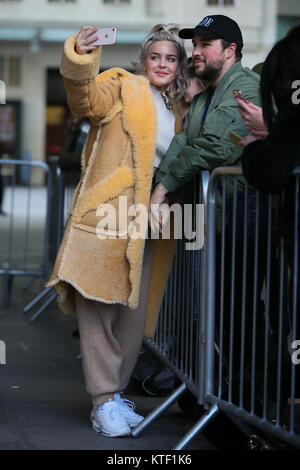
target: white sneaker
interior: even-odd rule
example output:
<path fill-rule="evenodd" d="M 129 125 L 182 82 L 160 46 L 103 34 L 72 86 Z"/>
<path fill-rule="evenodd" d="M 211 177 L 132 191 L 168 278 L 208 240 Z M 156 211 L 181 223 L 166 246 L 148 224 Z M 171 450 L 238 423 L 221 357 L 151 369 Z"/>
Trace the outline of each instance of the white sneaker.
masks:
<path fill-rule="evenodd" d="M 97 432 L 101 432 L 103 436 L 112 437 L 126 436 L 130 434 L 130 428 L 121 412 L 117 402 L 113 400 L 110 400 L 101 405 L 95 410 L 92 411 L 91 416 L 92 425 L 93 429 Z"/>
<path fill-rule="evenodd" d="M 114 394 L 115 401 L 118 405 L 119 409 L 125 420 L 130 427 L 136 427 L 144 418 L 144 417 L 134 412 L 135 406 L 135 404 L 129 400 L 123 398 L 117 393 Z"/>

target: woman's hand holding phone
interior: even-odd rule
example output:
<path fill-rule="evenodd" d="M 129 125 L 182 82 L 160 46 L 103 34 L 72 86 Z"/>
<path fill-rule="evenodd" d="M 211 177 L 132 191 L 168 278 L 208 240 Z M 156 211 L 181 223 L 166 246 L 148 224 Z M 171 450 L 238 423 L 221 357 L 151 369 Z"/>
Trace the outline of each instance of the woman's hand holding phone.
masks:
<path fill-rule="evenodd" d="M 85 26 L 83 27 L 82 27 L 76 38 L 75 49 L 77 54 L 81 55 L 86 54 L 98 48 L 100 46 L 91 44 L 97 39 L 97 34 L 98 28 L 96 27 L 89 26 Z"/>

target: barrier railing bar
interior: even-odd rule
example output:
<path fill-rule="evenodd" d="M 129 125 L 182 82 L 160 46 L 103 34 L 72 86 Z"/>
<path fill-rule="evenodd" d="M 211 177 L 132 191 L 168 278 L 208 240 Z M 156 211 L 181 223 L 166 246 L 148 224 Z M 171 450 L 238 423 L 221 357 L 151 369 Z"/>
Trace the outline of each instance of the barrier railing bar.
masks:
<path fill-rule="evenodd" d="M 237 181 L 235 177 L 234 179 L 233 209 L 232 234 L 232 244 L 231 249 L 232 253 L 231 260 L 231 286 L 230 309 L 230 333 L 229 340 L 230 344 L 229 357 L 229 376 L 228 399 L 231 403 L 232 399 L 232 391 L 233 373 L 234 335 L 234 319 L 235 297 L 235 275 L 236 253 L 236 223 L 237 201 Z"/>
<path fill-rule="evenodd" d="M 205 336 L 206 324 L 205 320 L 206 304 L 206 252 L 207 249 L 204 237 L 204 244 L 198 256 L 198 282 L 197 286 L 199 294 L 197 297 L 199 304 L 197 322 L 198 354 L 197 369 L 197 378 L 196 382 L 198 385 L 198 404 L 204 404 L 204 381 L 205 359 Z M 206 212 L 208 188 L 210 175 L 208 171 L 202 171 L 200 174 L 201 183 L 199 185 L 199 200 L 202 205 L 203 203 L 204 213 L 204 225 L 203 230 L 205 234 L 207 223 L 207 210 Z"/>
<path fill-rule="evenodd" d="M 31 187 L 32 186 L 28 185 L 27 192 L 27 214 L 25 231 L 24 248 L 24 267 L 26 270 L 26 266 L 28 261 L 28 257 L 29 249 L 28 250 L 29 244 L 29 236 L 30 216 L 30 212 L 31 192 Z M 31 171 L 30 170 L 29 176 L 29 180 L 30 182 Z M 28 169 L 31 170 L 31 167 Z"/>
<path fill-rule="evenodd" d="M 36 320 L 46 309 L 57 297 L 58 295 L 56 291 L 44 302 L 44 304 L 31 316 L 29 321 L 32 322 Z"/>
<path fill-rule="evenodd" d="M 0 268 L 0 275 L 8 274 L 12 276 L 33 276 L 37 277 L 41 276 L 41 274 L 42 272 L 38 270 L 25 270 L 12 269 L 10 270 Z"/>
<path fill-rule="evenodd" d="M 33 307 L 43 298 L 52 290 L 54 291 L 54 289 L 53 287 L 49 287 L 47 288 L 46 288 L 31 301 L 28 305 L 23 308 L 23 312 L 26 313 Z"/>
<path fill-rule="evenodd" d="M 180 322 L 182 310 L 181 310 L 182 288 L 182 284 L 180 281 L 181 277 L 179 273 L 180 273 L 182 264 L 182 248 L 180 242 L 178 245 L 178 250 L 177 254 L 178 258 L 177 263 L 177 287 L 176 292 L 177 290 L 176 312 L 176 338 L 180 339 L 181 335 L 180 334 Z M 180 369 L 180 354 L 181 346 L 177 344 L 176 347 L 176 364 Z M 179 283 L 178 281 L 179 278 Z"/>
<path fill-rule="evenodd" d="M 282 427 L 276 425 L 271 421 L 266 420 L 246 410 L 226 401 L 214 396 L 207 396 L 206 399 L 208 403 L 212 406 L 217 406 L 221 410 L 242 419 L 263 431 L 267 434 L 284 442 L 290 444 L 299 449 L 300 449 L 300 441 L 299 436 L 289 432 L 289 431 Z"/>
<path fill-rule="evenodd" d="M 144 419 L 140 424 L 131 431 L 131 435 L 134 437 L 138 437 L 144 430 L 147 427 L 156 419 L 160 416 L 172 406 L 185 392 L 187 388 L 186 384 L 183 383 L 174 391 L 171 394 L 160 406 L 156 408 L 148 415 Z"/>
<path fill-rule="evenodd" d="M 298 247 L 299 239 L 299 182 L 300 178 L 298 173 L 296 177 L 295 192 L 295 199 L 294 220 L 295 220 L 293 252 L 294 259 L 293 272 L 293 287 L 292 310 L 292 321 L 293 341 L 297 340 L 297 327 L 299 319 L 296 317 L 299 315 L 299 311 L 297 311 L 299 291 L 298 292 L 299 278 L 299 245 Z M 294 432 L 295 420 L 295 399 L 296 377 L 296 364 L 293 364 L 291 360 L 291 398 L 290 421 L 290 432 Z"/>
<path fill-rule="evenodd" d="M 247 255 L 248 233 L 248 184 L 245 185 L 244 202 L 244 221 L 243 244 L 243 259 L 242 282 L 242 309 L 241 316 L 242 314 L 241 331 L 241 349 L 240 372 L 240 379 L 239 402 L 240 406 L 242 407 L 244 402 L 244 394 L 243 390 L 244 382 L 245 351 L 245 344 L 246 322 L 246 304 L 247 264 Z"/>
<path fill-rule="evenodd" d="M 254 271 L 253 294 L 253 310 L 252 345 L 251 373 L 251 410 L 254 414 L 255 400 L 256 373 L 256 342 L 257 320 L 257 284 L 258 262 L 258 256 L 259 234 L 259 202 L 260 200 L 258 191 L 256 193 L 256 205 L 255 228 L 254 256 Z"/>
<path fill-rule="evenodd" d="M 41 161 L 20 160 L 9 159 L 1 159 L 0 161 L 1 165 L 0 166 L 6 164 L 20 166 L 27 165 L 33 167 L 39 167 L 43 168 L 47 173 L 48 171 L 48 165 L 45 163 Z"/>
<path fill-rule="evenodd" d="M 270 307 L 271 273 L 271 254 L 272 232 L 272 196 L 268 196 L 268 214 L 267 237 L 267 248 L 266 271 L 266 291 L 265 314 L 265 339 L 264 362 L 264 375 L 263 398 L 263 418 L 266 419 L 267 417 L 267 402 L 268 380 L 268 374 L 269 352 L 269 341 L 270 319 Z"/>
<path fill-rule="evenodd" d="M 176 323 L 177 301 L 177 296 L 176 291 L 174 291 L 174 295 L 172 297 L 171 307 L 172 317 L 171 323 L 172 345 L 171 360 L 175 365 L 176 361 L 176 342 L 175 344 L 176 336 L 176 330 L 177 326 Z M 171 274 L 172 280 L 172 285 L 177 285 L 177 253 L 178 249 L 176 245 L 176 249 L 175 256 L 173 262 Z"/>
<path fill-rule="evenodd" d="M 280 293 L 279 295 L 280 297 L 279 304 L 280 302 L 278 325 L 278 351 L 277 374 L 277 388 L 276 411 L 276 422 L 277 426 L 280 426 L 281 401 L 281 388 L 282 366 L 282 334 L 281 336 L 283 321 L 284 295 L 285 273 L 285 267 L 284 244 L 282 237 L 280 243 L 280 285 L 279 289 Z"/>
<path fill-rule="evenodd" d="M 172 450 L 182 450 L 186 448 L 190 443 L 202 430 L 206 426 L 216 417 L 219 412 L 219 409 L 217 405 L 213 405 L 205 414 L 201 419 L 197 421 L 187 434 L 182 438 Z"/>
<path fill-rule="evenodd" d="M 224 340 L 223 336 L 224 324 L 224 302 L 225 288 L 224 290 L 225 282 L 225 256 L 226 250 L 225 246 L 226 240 L 226 232 L 225 228 L 226 224 L 226 175 L 221 175 L 222 183 L 222 217 L 221 240 L 221 249 L 220 272 L 220 285 L 219 318 L 219 378 L 219 387 L 218 394 L 221 398 L 222 394 L 223 374 L 223 356 Z"/>
<path fill-rule="evenodd" d="M 215 277 L 216 233 L 216 216 L 215 211 L 217 178 L 212 176 L 209 182 L 207 194 L 206 241 L 209 239 L 206 248 L 206 278 L 207 282 L 206 289 L 206 328 L 205 332 L 206 342 L 205 375 L 205 396 L 212 395 L 214 394 L 214 350 L 215 340 L 214 336 L 215 326 Z"/>
<path fill-rule="evenodd" d="M 181 273 L 181 277 L 180 281 L 181 287 L 181 291 L 180 314 L 180 348 L 181 352 L 180 357 L 180 369 L 184 371 L 184 337 L 185 323 L 184 325 L 186 315 L 185 300 L 185 291 L 186 291 L 184 282 L 182 282 L 184 278 L 185 280 L 186 270 L 186 259 L 184 247 L 184 243 L 180 243 L 181 248 L 182 260 L 183 261 L 181 265 L 182 268 Z"/>
<path fill-rule="evenodd" d="M 184 282 L 187 278 L 187 284 L 185 281 L 186 287 L 186 296 L 185 294 L 186 303 L 184 319 L 184 327 L 182 335 L 182 341 L 185 346 L 184 351 L 184 367 L 183 369 L 186 374 L 190 376 L 188 369 L 188 361 L 189 357 L 188 352 L 189 340 L 191 340 L 189 336 L 189 330 L 192 314 L 193 316 L 193 310 L 191 307 L 191 298 L 190 294 L 191 288 L 191 274 L 190 270 L 191 264 L 191 258 L 193 255 L 193 253 L 185 253 L 186 263 L 185 261 L 186 267 L 186 272 L 187 270 L 186 276 L 183 278 Z M 192 346 L 192 340 L 191 344 Z"/>
<path fill-rule="evenodd" d="M 14 233 L 13 229 L 14 225 L 14 206 L 15 186 L 15 167 L 14 170 L 12 177 L 12 185 L 11 197 L 10 218 L 10 222 L 9 224 L 10 228 L 9 230 L 12 235 Z M 13 241 L 13 237 L 9 237 L 8 250 L 8 254 L 9 264 L 8 262 L 10 269 L 12 266 L 12 255 Z"/>

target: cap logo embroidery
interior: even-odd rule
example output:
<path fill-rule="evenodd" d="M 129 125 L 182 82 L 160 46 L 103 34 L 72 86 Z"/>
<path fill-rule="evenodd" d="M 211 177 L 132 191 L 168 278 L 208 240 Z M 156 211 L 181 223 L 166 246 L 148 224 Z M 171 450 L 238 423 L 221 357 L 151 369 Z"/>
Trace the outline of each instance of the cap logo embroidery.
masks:
<path fill-rule="evenodd" d="M 214 21 L 213 18 L 207 17 L 206 17 L 198 24 L 205 27 L 209 27 L 212 22 Z"/>

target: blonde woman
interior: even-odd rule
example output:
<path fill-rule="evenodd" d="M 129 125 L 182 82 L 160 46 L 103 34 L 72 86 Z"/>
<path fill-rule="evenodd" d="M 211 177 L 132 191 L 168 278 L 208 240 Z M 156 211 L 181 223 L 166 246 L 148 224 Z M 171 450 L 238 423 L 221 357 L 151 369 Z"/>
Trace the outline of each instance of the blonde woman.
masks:
<path fill-rule="evenodd" d="M 101 49 L 90 44 L 95 40 L 96 27 L 86 26 L 66 41 L 61 69 L 71 111 L 76 115 L 89 118 L 91 127 L 82 156 L 82 176 L 73 200 L 70 217 L 49 284 L 58 288 L 60 306 L 65 312 L 76 311 L 79 327 L 83 368 L 87 390 L 91 397 L 93 408 L 91 415 L 93 429 L 106 436 L 115 437 L 130 434 L 130 428 L 135 426 L 144 418 L 134 412 L 134 405 L 119 395 L 127 386 L 136 363 L 144 335 L 152 336 L 169 272 L 173 253 L 173 240 L 147 240 L 148 227 L 147 212 L 153 177 L 177 129 L 181 130 L 181 119 L 170 99 L 172 88 L 182 87 L 183 93 L 187 84 L 182 76 L 186 55 L 183 42 L 178 36 L 179 29 L 175 24 L 155 26 L 142 44 L 137 64 L 137 73 L 133 74 L 121 68 L 113 68 L 98 75 Z M 127 208 L 145 208 L 136 220 Z M 104 213 L 107 206 L 115 210 Z M 141 236 L 136 236 L 136 224 Z"/>

